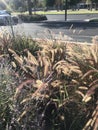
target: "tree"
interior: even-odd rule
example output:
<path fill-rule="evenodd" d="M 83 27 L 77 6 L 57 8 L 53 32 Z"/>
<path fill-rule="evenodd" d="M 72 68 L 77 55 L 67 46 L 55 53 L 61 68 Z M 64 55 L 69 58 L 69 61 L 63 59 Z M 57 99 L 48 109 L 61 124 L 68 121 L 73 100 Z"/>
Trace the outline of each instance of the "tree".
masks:
<path fill-rule="evenodd" d="M 98 0 L 86 0 L 86 4 L 87 3 L 89 8 L 87 8 L 92 10 L 93 5 L 96 5 L 94 7 L 96 11 L 98 8 Z"/>
<path fill-rule="evenodd" d="M 46 6 L 49 7 L 53 7 L 55 3 L 55 0 L 46 0 Z"/>
<path fill-rule="evenodd" d="M 32 1 L 30 0 L 10 0 L 10 5 L 13 10 L 18 11 L 24 11 L 28 10 L 29 11 L 29 15 L 32 15 Z"/>
<path fill-rule="evenodd" d="M 92 0 L 86 0 L 86 4 L 88 5 L 88 10 L 92 10 L 92 2 L 93 4 Z"/>
<path fill-rule="evenodd" d="M 77 6 L 77 4 L 82 0 L 69 0 L 69 4 L 72 9 L 72 10 L 76 10 Z"/>
<path fill-rule="evenodd" d="M 63 0 L 55 0 L 55 5 L 56 5 L 58 12 L 60 8 L 62 11 L 63 4 Z"/>
<path fill-rule="evenodd" d="M 34 14 L 36 14 L 36 9 L 38 5 L 38 0 L 33 0 L 32 5 L 34 8 Z"/>
<path fill-rule="evenodd" d="M 12 10 L 16 11 L 20 11 L 20 7 L 22 11 L 26 11 L 27 9 L 27 4 L 26 0 L 10 0 L 9 3 L 10 6 Z"/>
<path fill-rule="evenodd" d="M 95 10 L 98 10 L 98 0 L 92 0 L 93 4 L 95 4 Z"/>
<path fill-rule="evenodd" d="M 28 6 L 29 15 L 32 15 L 32 7 L 31 4 L 32 6 L 31 0 L 27 0 Z"/>
<path fill-rule="evenodd" d="M 0 7 L 1 11 L 2 9 L 6 9 L 6 5 L 1 1 L 0 2 Z"/>

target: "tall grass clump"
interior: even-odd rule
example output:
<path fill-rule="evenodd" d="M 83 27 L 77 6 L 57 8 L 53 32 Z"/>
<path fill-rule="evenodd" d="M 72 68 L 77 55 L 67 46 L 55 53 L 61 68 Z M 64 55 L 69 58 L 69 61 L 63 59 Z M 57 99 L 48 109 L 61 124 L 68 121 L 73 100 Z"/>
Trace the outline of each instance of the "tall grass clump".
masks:
<path fill-rule="evenodd" d="M 33 43 L 31 39 L 26 39 L 23 37 L 18 38 L 18 40 L 16 36 L 16 39 L 12 40 L 12 45 L 8 47 L 6 53 L 9 58 L 9 63 L 12 67 L 10 72 L 13 72 L 13 69 L 17 78 L 13 93 L 10 97 L 12 97 L 13 101 L 11 103 L 14 109 L 10 109 L 9 112 L 14 112 L 13 116 L 7 116 L 12 119 L 5 120 L 6 124 L 6 128 L 13 130 L 13 129 L 20 130 L 36 130 L 34 129 L 41 130 L 93 130 L 91 129 L 97 130 L 98 128 L 97 121 L 98 123 L 98 110 L 97 112 L 98 106 L 98 65 L 97 67 L 98 61 L 98 47 L 96 42 L 91 45 L 66 43 L 56 40 L 46 40 L 34 41 Z M 11 125 L 8 124 L 11 122 Z M 2 116 L 2 111 L 1 114 Z"/>
<path fill-rule="evenodd" d="M 8 127 L 11 123 L 11 119 L 13 115 L 13 98 L 12 98 L 14 94 L 15 90 L 15 87 L 16 81 L 14 77 L 14 71 L 13 71 L 11 66 L 7 60 L 7 58 L 1 58 L 0 56 L 0 128 L 1 130 L 6 129 L 8 129 Z"/>
<path fill-rule="evenodd" d="M 13 39 L 12 43 L 13 41 L 13 44 L 11 48 L 17 52 L 19 54 L 25 53 L 24 52 L 25 50 L 29 50 L 32 54 L 36 55 L 36 53 L 39 49 L 39 44 L 38 46 L 39 42 L 34 40 L 30 37 L 28 37 L 24 35 L 20 36 L 21 35 L 16 35 L 15 39 Z"/>
<path fill-rule="evenodd" d="M 23 54 L 25 50 L 29 50 L 32 54 L 36 55 L 36 53 L 39 49 L 39 41 L 33 40 L 29 35 L 28 37 L 25 35 L 19 36 L 21 35 L 15 34 L 14 33 L 15 36 L 14 37 L 5 30 L 1 33 L 0 40 L 0 53 L 4 53 L 2 54 L 7 53 L 8 55 L 8 48 L 12 48 L 14 50 L 19 54 Z"/>
<path fill-rule="evenodd" d="M 92 129 L 97 130 L 98 128 L 97 122 L 98 120 L 97 116 L 98 116 L 97 108 L 98 106 L 98 78 L 97 80 L 98 72 L 98 66 L 97 68 L 98 61 L 98 57 L 97 50 L 98 52 L 98 47 L 97 43 L 93 43 L 92 45 L 71 45 L 71 49 L 70 58 L 73 64 L 73 62 L 79 67 L 79 71 L 81 72 L 80 78 L 79 76 L 77 77 L 74 76 L 73 79 L 75 83 L 76 91 L 76 93 L 80 95 L 80 99 L 81 99 L 83 104 L 85 104 L 86 108 L 86 114 L 87 112 L 86 119 L 88 120 L 83 129 L 84 130 L 88 129 L 90 130 Z"/>
<path fill-rule="evenodd" d="M 1 32 L 0 37 L 0 54 L 6 54 L 8 49 L 9 48 L 13 45 L 12 44 L 13 39 L 12 41 L 13 37 L 5 30 L 1 30 L 4 32 Z"/>
<path fill-rule="evenodd" d="M 88 74 L 90 70 L 96 66 L 91 66 L 92 61 L 94 61 L 91 51 L 92 49 L 94 53 L 95 44 L 93 48 L 93 46 L 79 45 L 61 43 L 56 41 L 50 41 L 48 40 L 40 44 L 40 50 L 38 51 L 36 57 L 32 55 L 28 49 L 26 52 L 26 56 L 21 55 L 21 56 L 17 55 L 16 53 L 9 49 L 9 52 L 13 55 L 14 53 L 14 62 L 26 73 L 27 81 L 21 84 L 21 87 L 18 87 L 15 94 L 15 97 L 16 101 L 18 96 L 19 98 L 23 89 L 24 91 L 24 85 L 25 83 L 29 84 L 30 83 L 32 87 L 29 88 L 29 92 L 24 98 L 20 99 L 20 104 L 24 106 L 21 110 L 21 114 L 17 119 L 20 123 L 24 123 L 20 121 L 26 120 L 25 119 L 29 113 L 33 112 L 32 115 L 34 114 L 34 111 L 36 111 L 34 117 L 35 115 L 35 120 L 31 119 L 31 116 L 29 122 L 30 124 L 32 120 L 37 128 L 48 129 L 65 129 L 69 130 L 74 129 L 82 129 L 88 120 L 95 109 L 97 98 L 98 97 L 90 98 L 95 95 L 96 95 L 96 88 L 95 86 L 93 91 L 92 89 L 92 85 L 90 88 L 88 87 L 92 82 L 92 80 L 88 78 L 84 78 L 87 72 Z M 90 77 L 94 79 L 94 75 L 90 75 Z M 89 91 L 91 91 L 92 95 L 88 95 Z M 24 110 L 25 105 L 30 107 L 28 107 Z M 25 126 L 23 126 L 27 129 L 29 127 Z M 89 105 L 92 104 L 93 108 Z M 21 63 L 18 63 L 20 59 Z M 91 104 L 87 102 L 91 101 Z M 34 107 L 31 106 L 36 106 Z"/>

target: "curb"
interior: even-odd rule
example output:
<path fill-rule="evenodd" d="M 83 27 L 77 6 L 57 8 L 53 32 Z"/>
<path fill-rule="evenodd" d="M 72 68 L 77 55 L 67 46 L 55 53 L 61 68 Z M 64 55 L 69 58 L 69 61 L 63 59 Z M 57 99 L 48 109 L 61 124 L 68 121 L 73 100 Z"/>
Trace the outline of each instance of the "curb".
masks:
<path fill-rule="evenodd" d="M 93 22 L 85 21 L 81 21 L 75 20 L 77 21 L 73 20 L 70 20 L 72 21 L 43 21 L 42 23 L 46 25 L 46 26 L 57 27 L 57 26 L 61 27 L 59 26 L 63 27 L 61 26 L 69 27 L 73 25 L 73 27 L 81 27 L 85 28 L 90 27 L 88 28 L 93 27 L 98 27 L 98 22 Z"/>

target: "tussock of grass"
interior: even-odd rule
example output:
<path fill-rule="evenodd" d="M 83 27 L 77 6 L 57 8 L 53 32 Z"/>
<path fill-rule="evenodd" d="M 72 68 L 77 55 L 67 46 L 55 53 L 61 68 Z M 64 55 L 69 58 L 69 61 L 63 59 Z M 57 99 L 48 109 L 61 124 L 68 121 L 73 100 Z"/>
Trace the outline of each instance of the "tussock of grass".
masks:
<path fill-rule="evenodd" d="M 18 40 L 16 36 L 16 39 L 11 39 L 12 44 L 6 49 L 9 49 L 5 51 L 2 45 L 3 50 L 1 54 L 5 53 L 8 57 L 13 70 L 15 71 L 17 86 L 13 92 L 12 96 L 13 102 L 11 102 L 14 109 L 10 109 L 13 113 L 9 120 L 5 120 L 6 122 L 3 126 L 3 121 L 6 117 L 3 116 L 4 119 L 0 120 L 3 127 L 4 130 L 7 126 L 10 130 L 17 129 L 34 129 L 32 130 L 39 129 L 45 129 L 43 130 L 52 129 L 61 130 L 65 129 L 70 130 L 75 129 L 80 130 L 84 130 L 96 128 L 95 130 L 97 130 L 97 117 L 98 113 L 97 109 L 98 105 L 98 64 L 98 51 L 97 40 L 92 40 L 95 42 L 91 45 L 83 44 L 73 44 L 69 42 L 63 42 L 56 40 L 51 40 L 47 39 L 47 40 L 34 41 L 34 44 L 30 44 L 30 47 L 23 43 L 31 42 L 28 38 L 22 37 Z M 18 48 L 21 49 L 22 54 L 18 52 Z M 31 48 L 38 48 L 32 51 Z M 1 116 L 3 112 L 1 110 Z M 17 46 L 14 45 L 16 42 Z M 19 42 L 21 44 L 18 46 Z M 5 109 L 4 113 L 7 111 Z M 20 45 L 25 46 L 21 47 Z M 2 94 L 2 90 L 0 93 Z M 32 52 L 35 51 L 35 53 Z M 2 60 L 2 55 L 1 58 Z"/>

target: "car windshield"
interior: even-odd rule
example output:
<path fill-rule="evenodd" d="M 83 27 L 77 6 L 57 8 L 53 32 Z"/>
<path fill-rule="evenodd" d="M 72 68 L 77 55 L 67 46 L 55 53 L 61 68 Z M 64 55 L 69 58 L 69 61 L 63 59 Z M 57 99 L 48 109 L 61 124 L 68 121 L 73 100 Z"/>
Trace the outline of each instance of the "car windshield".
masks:
<path fill-rule="evenodd" d="M 5 10 L 0 10 L 0 15 L 8 14 L 9 13 Z"/>

